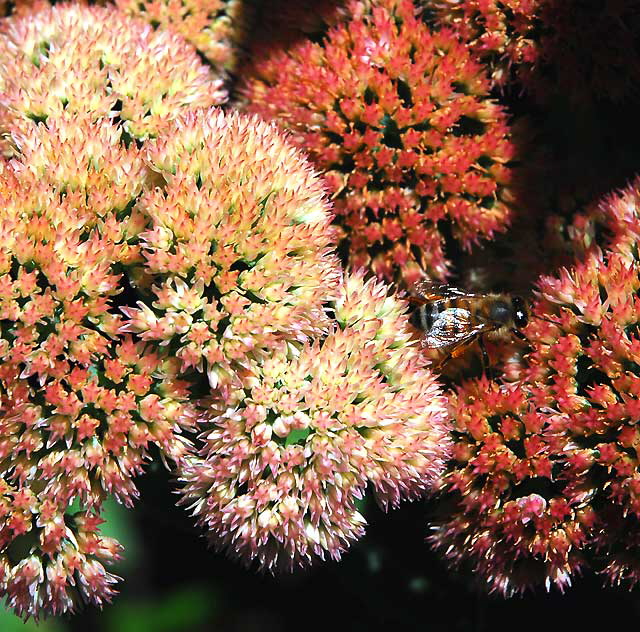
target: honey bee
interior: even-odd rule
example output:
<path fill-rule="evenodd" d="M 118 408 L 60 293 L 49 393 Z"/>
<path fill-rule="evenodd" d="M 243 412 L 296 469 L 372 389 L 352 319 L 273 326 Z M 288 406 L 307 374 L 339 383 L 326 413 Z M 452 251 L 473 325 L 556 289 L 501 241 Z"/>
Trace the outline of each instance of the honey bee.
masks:
<path fill-rule="evenodd" d="M 447 351 L 447 355 L 439 362 L 438 367 L 450 358 L 459 355 L 474 341 L 478 340 L 482 353 L 484 366 L 489 365 L 483 338 L 503 338 L 510 333 L 523 340 L 524 336 L 521 331 L 528 323 L 528 310 L 525 301 L 520 297 L 507 294 L 479 294 L 466 292 L 455 287 L 423 279 L 414 286 L 415 297 L 411 297 L 410 301 L 418 305 L 412 317 L 413 324 L 424 332 L 422 343 L 424 347 L 431 349 L 442 349 Z"/>

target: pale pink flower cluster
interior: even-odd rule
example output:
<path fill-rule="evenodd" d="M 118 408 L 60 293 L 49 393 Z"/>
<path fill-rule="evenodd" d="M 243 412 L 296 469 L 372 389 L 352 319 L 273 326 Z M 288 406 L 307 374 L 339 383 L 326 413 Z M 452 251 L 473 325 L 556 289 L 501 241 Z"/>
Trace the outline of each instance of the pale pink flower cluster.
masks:
<path fill-rule="evenodd" d="M 387 288 L 356 275 L 344 279 L 337 299 L 328 304 L 336 319 L 326 335 L 304 344 L 287 344 L 272 352 L 268 359 L 248 367 L 237 390 L 211 402 L 201 453 L 182 468 L 184 500 L 207 531 L 213 544 L 248 563 L 255 560 L 260 567 L 271 570 L 288 569 L 328 556 L 335 559 L 364 532 L 365 521 L 357 506 L 369 483 L 376 498 L 383 507 L 422 496 L 440 473 L 450 447 L 443 396 L 406 328 L 403 303 L 387 294 Z"/>
<path fill-rule="evenodd" d="M 162 137 L 148 147 L 148 162 L 165 184 L 143 194 L 137 206 L 150 220 L 150 227 L 140 235 L 145 264 L 139 274 L 152 285 L 152 299 L 134 308 L 124 308 L 129 320 L 126 330 L 137 333 L 141 339 L 172 347 L 183 371 L 193 368 L 207 373 L 212 388 L 233 380 L 236 370 L 264 355 L 282 339 L 303 341 L 306 336 L 322 332 L 328 324 L 321 303 L 336 290 L 340 268 L 332 252 L 331 210 L 320 180 L 300 154 L 272 126 L 253 117 L 213 110 L 201 110 L 178 118 Z"/>
<path fill-rule="evenodd" d="M 363 533 L 364 521 L 355 504 L 368 486 L 384 508 L 425 494 L 441 471 L 449 449 L 444 399 L 406 327 L 405 305 L 359 274 L 344 278 L 332 249 L 335 239 L 330 204 L 321 178 L 277 128 L 254 117 L 212 108 L 225 97 L 221 84 L 180 37 L 106 8 L 61 4 L 5 19 L 0 30 L 0 128 L 5 156 L 0 162 L 0 595 L 23 617 L 72 611 L 79 598 L 100 605 L 111 598 L 115 579 L 101 564 L 116 560 L 120 545 L 99 535 L 97 514 L 108 496 L 128 506 L 138 497 L 135 481 L 154 449 L 180 471 L 185 497 L 218 546 L 267 568 L 289 568 L 328 555 L 335 558 Z M 199 420 L 203 433 L 199 452 L 193 451 L 189 436 Z"/>
<path fill-rule="evenodd" d="M 177 34 L 167 31 L 156 31 L 143 20 L 130 18 L 111 7 L 89 7 L 76 4 L 62 4 L 33 13 L 11 17 L 4 22 L 0 37 L 0 131 L 20 129 L 64 112 L 90 112 L 96 118 L 104 117 L 122 121 L 126 134 L 139 139 L 155 136 L 167 120 L 174 117 L 184 108 L 203 107 L 223 103 L 227 96 L 223 85 L 199 59 L 195 50 Z"/>
<path fill-rule="evenodd" d="M 74 610 L 83 600 L 100 606 L 115 593 L 113 585 L 119 578 L 107 571 L 103 564 L 112 563 L 120 558 L 122 548 L 116 540 L 100 535 L 99 528 L 102 521 L 98 513 L 83 511 L 64 510 L 29 486 L 14 487 L 0 477 L 0 592 L 6 596 L 7 604 L 20 616 L 37 618 L 46 612 L 60 614 Z"/>

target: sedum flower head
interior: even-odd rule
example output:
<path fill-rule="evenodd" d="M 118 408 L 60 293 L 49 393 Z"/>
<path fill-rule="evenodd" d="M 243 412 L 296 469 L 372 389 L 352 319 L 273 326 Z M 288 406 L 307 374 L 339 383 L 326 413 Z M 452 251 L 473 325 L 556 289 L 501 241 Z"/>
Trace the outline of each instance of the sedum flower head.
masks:
<path fill-rule="evenodd" d="M 127 15 L 134 17 L 142 17 L 156 28 L 171 29 L 178 33 L 204 55 L 219 76 L 224 76 L 224 71 L 233 69 L 237 63 L 239 48 L 247 26 L 249 8 L 246 0 L 146 0 L 142 2 L 135 0 L 115 0 L 116 7 Z"/>
<path fill-rule="evenodd" d="M 508 226 L 512 148 L 504 110 L 488 98 L 489 83 L 482 69 L 450 30 L 433 33 L 416 17 L 413 3 L 407 0 L 378 0 L 332 28 L 320 43 L 302 41 L 285 51 L 277 50 L 254 62 L 255 73 L 246 77 L 243 89 L 250 110 L 275 119 L 293 132 L 297 143 L 308 151 L 317 165 L 327 172 L 326 177 L 336 199 L 336 222 L 340 228 L 340 246 L 353 266 L 369 266 L 379 277 L 412 283 L 426 273 L 439 279 L 446 276 L 448 263 L 439 224 L 450 223 L 454 237 L 466 248 Z"/>
<path fill-rule="evenodd" d="M 127 134 L 138 139 L 156 135 L 163 124 L 184 109 L 220 104 L 226 96 L 220 79 L 216 79 L 200 61 L 195 50 L 178 35 L 168 31 L 156 31 L 144 21 L 128 17 L 113 8 L 64 4 L 45 8 L 35 13 L 11 17 L 5 21 L 0 37 L 0 131 L 21 129 L 65 111 L 76 113 L 92 113 L 96 119 L 109 117 L 122 121 Z"/>
<path fill-rule="evenodd" d="M 522 384 L 499 384 L 483 378 L 461 384 L 450 397 L 450 411 L 454 426 L 453 458 L 440 484 L 442 494 L 429 541 L 456 565 L 468 565 L 490 590 L 506 596 L 543 584 L 548 588 L 553 585 L 562 590 L 571 584 L 571 578 L 584 564 L 584 552 L 596 518 L 582 480 L 568 476 L 559 468 L 554 442 L 543 433 L 549 417 L 535 407 L 535 393 Z"/>
<path fill-rule="evenodd" d="M 212 387 L 225 383 L 250 359 L 256 360 L 271 349 L 280 339 L 300 340 L 325 330 L 327 322 L 321 303 L 334 294 L 339 278 L 339 267 L 330 249 L 333 236 L 330 208 L 321 181 L 298 150 L 291 146 L 274 127 L 254 117 L 206 109 L 180 118 L 148 149 L 148 163 L 163 178 L 164 185 L 144 194 L 137 205 L 149 217 L 150 227 L 140 235 L 144 258 L 143 272 L 153 285 L 148 300 L 124 311 L 130 320 L 124 329 L 135 332 L 143 339 L 167 348 L 180 362 L 182 370 L 206 370 Z"/>
<path fill-rule="evenodd" d="M 262 569 L 291 569 L 328 555 L 336 560 L 351 542 L 363 534 L 365 522 L 356 505 L 369 483 L 382 507 L 395 506 L 403 499 L 420 497 L 428 490 L 442 469 L 449 445 L 443 396 L 406 329 L 404 304 L 387 295 L 387 289 L 358 275 L 345 278 L 337 299 L 328 303 L 336 319 L 328 334 L 302 345 L 284 344 L 265 361 L 253 364 L 243 375 L 241 387 L 212 402 L 199 458 L 191 460 L 182 470 L 184 502 L 188 503 L 215 546 L 246 562 L 255 561 Z"/>
<path fill-rule="evenodd" d="M 64 504 L 78 497 L 87 504 L 97 504 L 109 493 L 128 505 L 137 494 L 132 478 L 141 471 L 151 445 L 157 445 L 165 455 L 178 459 L 186 450 L 178 429 L 190 423 L 187 385 L 176 378 L 176 362 L 119 333 L 123 319 L 115 313 L 112 301 L 120 291 L 120 276 L 113 271 L 122 250 L 121 231 L 102 230 L 87 223 L 83 209 L 84 193 L 63 195 L 45 182 L 21 182 L 10 164 L 0 170 L 0 472 L 9 482 L 41 481 L 44 496 Z"/>
<path fill-rule="evenodd" d="M 456 442 L 453 462 L 444 478 L 445 499 L 431 540 L 453 560 L 469 562 L 492 589 L 508 594 L 544 582 L 564 588 L 573 573 L 589 564 L 613 583 L 638 583 L 640 570 L 637 560 L 640 542 L 640 461 L 637 425 L 640 391 L 640 266 L 636 241 L 637 181 L 620 193 L 609 196 L 590 219 L 600 228 L 574 223 L 581 258 L 570 268 L 538 280 L 539 299 L 534 304 L 526 333 L 530 349 L 518 383 L 508 387 L 492 382 L 464 384 L 452 400 Z M 588 235 L 596 236 L 611 249 L 603 253 Z M 524 505 L 534 507 L 534 515 L 522 514 Z"/>
<path fill-rule="evenodd" d="M 521 84 L 542 100 L 558 94 L 558 87 L 574 101 L 597 98 L 618 100 L 630 94 L 640 77 L 640 58 L 637 41 L 640 25 L 640 2 L 633 0 L 622 2 L 615 0 L 591 3 L 578 0 L 438 0 L 430 7 L 438 23 L 455 29 L 474 53 L 490 67 L 494 83 L 503 87 L 514 73 Z"/>
<path fill-rule="evenodd" d="M 112 251 L 113 263 L 132 263 L 140 258 L 137 236 L 145 226 L 146 218 L 134 207 L 134 203 L 150 180 L 150 172 L 139 149 L 133 143 L 127 147 L 123 141 L 123 126 L 115 126 L 107 119 L 96 119 L 88 113 L 79 114 L 66 112 L 49 117 L 46 124 L 27 126 L 23 132 L 15 132 L 10 136 L 15 156 L 11 163 L 11 170 L 23 187 L 36 181 L 51 194 L 55 191 L 65 197 L 79 228 L 97 228 L 102 236 L 119 247 Z M 18 208 L 22 201 L 14 194 L 14 201 Z"/>
<path fill-rule="evenodd" d="M 0 595 L 6 599 L 6 603 L 15 613 L 24 618 L 71 613 L 83 602 L 100 606 L 110 601 L 115 593 L 114 584 L 120 579 L 105 569 L 105 564 L 112 564 L 120 558 L 122 547 L 115 539 L 100 535 L 99 527 L 102 521 L 98 513 L 84 510 L 74 511 L 69 507 L 61 507 L 35 490 L 37 486 L 16 486 L 0 478 Z"/>
<path fill-rule="evenodd" d="M 640 395 L 640 302 L 638 298 L 640 287 L 640 270 L 636 250 L 635 259 L 616 252 L 604 254 L 596 250 L 589 252 L 585 259 L 569 270 L 564 269 L 555 277 L 543 278 L 540 283 L 541 299 L 534 309 L 552 322 L 535 320 L 532 326 L 537 342 L 530 356 L 529 381 L 545 385 L 538 405 L 558 410 L 562 415 L 550 425 L 549 432 L 554 435 L 569 473 L 586 477 L 597 491 L 605 525 L 596 540 L 600 550 L 609 547 L 618 551 L 605 571 L 613 583 L 628 578 L 638 581 L 637 565 L 624 566 L 625 542 L 631 549 L 630 559 L 638 552 L 635 543 L 639 540 L 638 521 L 640 517 L 640 456 L 636 448 L 639 443 L 637 424 Z M 620 531 L 621 520 L 628 537 L 615 542 L 610 535 Z"/>

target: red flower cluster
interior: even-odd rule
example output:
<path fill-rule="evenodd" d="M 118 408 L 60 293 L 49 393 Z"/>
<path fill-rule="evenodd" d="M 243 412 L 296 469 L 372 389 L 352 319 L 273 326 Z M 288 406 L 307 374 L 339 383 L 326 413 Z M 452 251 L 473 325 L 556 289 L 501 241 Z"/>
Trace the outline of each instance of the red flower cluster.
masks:
<path fill-rule="evenodd" d="M 322 43 L 301 42 L 284 51 L 277 50 L 254 63 L 255 75 L 247 77 L 242 90 L 251 110 L 277 120 L 293 133 L 296 141 L 324 171 L 334 193 L 341 248 L 348 253 L 348 261 L 356 267 L 367 265 L 380 277 L 410 284 L 425 274 L 445 278 L 448 264 L 443 248 L 442 224 L 450 223 L 454 237 L 466 248 L 508 226 L 511 172 L 509 165 L 514 153 L 504 111 L 488 97 L 489 85 L 481 67 L 451 31 L 431 32 L 415 15 L 413 3 L 408 0 L 385 0 L 353 8 L 349 17 L 330 30 Z"/>
<path fill-rule="evenodd" d="M 432 8 L 440 25 L 454 28 L 471 50 L 490 66 L 494 84 L 504 86 L 514 73 L 522 85 L 541 99 L 567 94 L 574 102 L 598 99 L 621 99 L 635 89 L 640 78 L 640 51 L 637 42 L 640 31 L 640 4 L 638 0 L 591 2 L 575 0 L 437 0 Z"/>
<path fill-rule="evenodd" d="M 455 564 L 468 563 L 476 574 L 485 581 L 489 589 L 507 595 L 541 584 L 558 586 L 562 590 L 571 583 L 571 576 L 584 565 L 583 549 L 592 531 L 596 515 L 588 503 L 589 496 L 576 482 L 559 470 L 553 442 L 543 433 L 551 417 L 537 408 L 532 393 L 519 384 L 502 385 L 482 379 L 462 384 L 450 398 L 450 410 L 454 425 L 453 461 L 441 482 L 441 489 L 445 494 L 432 527 L 430 542 Z"/>
<path fill-rule="evenodd" d="M 542 299 L 536 307 L 536 312 L 555 322 L 535 320 L 531 327 L 536 343 L 530 355 L 529 381 L 544 384 L 545 390 L 538 402 L 539 406 L 552 407 L 562 415 L 549 424 L 548 432 L 555 436 L 568 475 L 574 478 L 584 477 L 598 494 L 604 515 L 640 517 L 640 455 L 636 447 L 640 444 L 640 434 L 636 426 L 640 413 L 640 298 L 640 264 L 616 252 L 604 257 L 598 253 L 592 253 L 570 272 L 563 271 L 558 278 L 544 278 L 540 285 Z M 631 573 L 619 560 L 607 570 L 611 580 L 616 582 L 627 575 L 634 581 L 640 580 L 637 567 Z M 598 545 L 611 544 L 611 529 L 605 525 L 597 539 Z"/>
<path fill-rule="evenodd" d="M 582 261 L 552 277 L 543 277 L 539 282 L 539 292 L 526 333 L 530 347 L 520 383 L 508 386 L 488 382 L 463 384 L 451 402 L 455 428 L 454 461 L 442 482 L 447 502 L 434 526 L 433 543 L 455 561 L 469 560 L 491 588 L 507 594 L 546 581 L 564 587 L 572 574 L 587 564 L 604 573 L 611 583 L 640 581 L 640 566 L 637 562 L 640 540 L 640 389 L 640 263 L 637 236 L 640 197 L 637 180 L 625 190 L 604 200 L 592 221 L 605 229 L 607 250 L 604 255 L 593 242 L 585 245 Z"/>

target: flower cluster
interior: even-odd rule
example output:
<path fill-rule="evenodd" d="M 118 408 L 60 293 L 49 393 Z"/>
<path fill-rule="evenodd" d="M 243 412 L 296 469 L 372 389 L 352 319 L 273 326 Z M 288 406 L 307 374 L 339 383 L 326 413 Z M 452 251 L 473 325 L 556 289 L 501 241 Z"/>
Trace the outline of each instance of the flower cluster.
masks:
<path fill-rule="evenodd" d="M 90 113 L 96 118 L 110 118 L 121 121 L 128 136 L 141 139 L 156 135 L 165 123 L 184 109 L 215 105 L 223 102 L 226 97 L 222 84 L 199 59 L 195 50 L 178 35 L 167 31 L 156 31 L 144 21 L 128 17 L 113 8 L 76 5 L 59 5 L 5 20 L 0 35 L 0 132 L 19 130 L 67 111 L 73 113 Z"/>
<path fill-rule="evenodd" d="M 76 497 L 91 505 L 99 504 L 108 493 L 129 505 L 137 493 L 132 478 L 140 472 L 151 445 L 157 445 L 168 457 L 180 458 L 186 450 L 178 429 L 192 424 L 187 385 L 176 377 L 176 361 L 121 335 L 122 317 L 114 313 L 112 299 L 121 291 L 120 278 L 113 267 L 121 256 L 123 232 L 117 223 L 108 221 L 95 226 L 86 221 L 85 193 L 68 191 L 64 196 L 45 182 L 23 181 L 11 162 L 0 170 L 0 436 L 0 474 L 12 482 L 40 481 L 43 496 L 64 506 Z"/>
<path fill-rule="evenodd" d="M 7 603 L 19 616 L 39 618 L 45 613 L 60 614 L 71 612 L 81 603 L 91 603 L 99 606 L 111 599 L 114 593 L 113 585 L 119 578 L 105 570 L 104 564 L 111 564 L 119 559 L 122 548 L 116 540 L 100 534 L 99 527 L 102 521 L 98 513 L 65 509 L 34 491 L 36 486 L 14 486 L 0 477 L 0 590 L 6 597 Z"/>
<path fill-rule="evenodd" d="M 589 564 L 604 574 L 611 583 L 640 581 L 640 566 L 637 562 L 640 540 L 640 438 L 637 426 L 640 408 L 640 264 L 637 246 L 638 180 L 625 190 L 604 200 L 596 213 L 575 223 L 576 241 L 582 245 L 581 258 L 570 268 L 538 280 L 539 293 L 526 334 L 530 348 L 519 383 L 507 386 L 485 381 L 461 385 L 451 403 L 455 429 L 454 461 L 443 479 L 444 502 L 431 540 L 456 562 L 469 561 L 491 588 L 506 594 L 546 581 L 563 588 L 577 570 Z M 594 238 L 599 232 L 608 249 L 603 255 Z"/>
<path fill-rule="evenodd" d="M 165 184 L 145 193 L 137 204 L 151 224 L 140 236 L 144 259 L 141 274 L 151 287 L 151 297 L 136 308 L 123 309 L 130 320 L 125 328 L 171 352 L 180 362 L 182 371 L 206 369 L 212 388 L 231 382 L 236 371 L 251 359 L 256 360 L 283 339 L 298 340 L 325 330 L 328 323 L 321 304 L 335 293 L 340 269 L 330 247 L 332 242 L 331 213 L 321 181 L 301 155 L 273 126 L 251 116 L 206 109 L 177 119 L 159 140 L 148 147 L 148 162 Z"/>
<path fill-rule="evenodd" d="M 571 583 L 571 576 L 585 564 L 583 551 L 596 521 L 595 513 L 589 504 L 589 495 L 577 480 L 567 477 L 558 470 L 553 442 L 543 432 L 548 422 L 548 416 L 536 409 L 534 395 L 520 384 L 501 385 L 483 378 L 462 384 L 450 397 L 450 404 L 454 438 L 453 459 L 440 485 L 445 496 L 432 526 L 430 542 L 456 564 L 469 563 L 476 574 L 485 581 L 489 589 L 507 595 L 542 584 L 563 589 Z"/>
<path fill-rule="evenodd" d="M 295 140 L 325 172 L 334 195 L 342 249 L 353 266 L 369 266 L 379 278 L 402 280 L 409 285 L 426 273 L 438 278 L 446 277 L 448 264 L 440 227 L 448 221 L 454 236 L 464 248 L 507 227 L 509 216 L 511 168 L 514 151 L 504 110 L 488 98 L 489 83 L 481 68 L 454 34 L 446 29 L 433 34 L 415 15 L 413 3 L 408 0 L 381 0 L 334 26 L 320 44 L 304 41 L 255 61 L 256 74 L 246 77 L 243 89 L 250 110 L 275 119 L 293 132 Z"/>
<path fill-rule="evenodd" d="M 137 0 L 115 0 L 116 6 L 127 15 L 144 18 L 155 27 L 172 29 L 181 35 L 199 51 L 211 63 L 217 74 L 222 75 L 225 70 L 233 70 L 238 60 L 238 52 L 247 24 L 248 3 L 242 0 L 145 0 L 141 2 Z"/>
<path fill-rule="evenodd" d="M 553 407 L 561 413 L 561 417 L 549 424 L 549 433 L 556 435 L 569 475 L 587 477 L 598 488 L 603 506 L 618 506 L 622 514 L 640 517 L 640 459 L 636 447 L 640 442 L 636 425 L 640 398 L 640 298 L 640 268 L 637 262 L 617 253 L 609 253 L 605 258 L 600 252 L 592 252 L 570 271 L 563 270 L 556 278 L 543 278 L 540 283 L 541 299 L 535 309 L 548 320 L 537 319 L 531 327 L 537 341 L 531 353 L 528 380 L 547 386 L 537 405 Z M 626 572 L 618 567 L 620 577 L 611 576 L 612 581 L 618 581 Z M 604 475 L 608 484 L 597 485 Z"/>
<path fill-rule="evenodd" d="M 637 43 L 640 32 L 640 2 L 633 0 L 622 2 L 615 0 L 591 3 L 577 0 L 437 0 L 432 8 L 438 23 L 455 29 L 473 52 L 490 66 L 494 83 L 503 87 L 514 73 L 522 85 L 541 99 L 557 96 L 560 90 L 574 101 L 597 98 L 616 100 L 628 95 L 640 78 L 640 50 Z"/>
<path fill-rule="evenodd" d="M 352 541 L 363 535 L 365 522 L 356 505 L 369 482 L 380 504 L 396 506 L 402 499 L 422 497 L 440 473 L 449 448 L 444 398 L 405 327 L 404 304 L 388 295 L 385 286 L 364 281 L 361 274 L 345 278 L 337 299 L 328 303 L 336 320 L 327 335 L 308 343 L 283 345 L 262 362 L 253 364 L 243 373 L 240 387 L 226 397 L 212 402 L 199 458 L 192 459 L 182 469 L 184 500 L 207 531 L 215 546 L 249 563 L 255 560 L 263 569 L 290 569 L 328 555 L 336 560 Z"/>
<path fill-rule="evenodd" d="M 114 257 L 113 263 L 133 263 L 140 258 L 137 236 L 145 226 L 147 220 L 134 205 L 144 187 L 151 183 L 150 171 L 145 164 L 142 152 L 132 143 L 126 146 L 123 127 L 114 125 L 106 118 L 94 120 L 90 113 L 79 114 L 66 111 L 49 119 L 46 125 L 28 125 L 23 132 L 16 131 L 8 137 L 13 149 L 14 156 L 7 171 L 25 185 L 30 182 L 39 183 L 40 188 L 65 196 L 79 227 L 89 228 L 96 227 L 103 236 L 119 246 L 111 253 Z M 17 205 L 21 202 L 13 193 Z"/>

